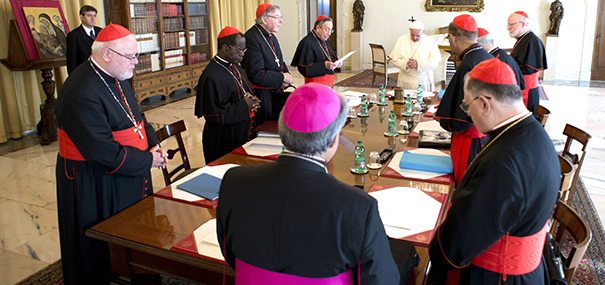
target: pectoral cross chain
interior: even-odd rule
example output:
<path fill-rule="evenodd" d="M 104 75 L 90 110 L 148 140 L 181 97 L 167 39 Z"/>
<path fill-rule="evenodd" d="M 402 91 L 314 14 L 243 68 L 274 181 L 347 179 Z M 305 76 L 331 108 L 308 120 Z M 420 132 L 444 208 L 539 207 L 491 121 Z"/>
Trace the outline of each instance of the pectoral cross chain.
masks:
<path fill-rule="evenodd" d="M 278 67 L 282 67 L 280 65 L 280 62 L 279 57 L 278 59 L 276 56 L 275 61 Z"/>

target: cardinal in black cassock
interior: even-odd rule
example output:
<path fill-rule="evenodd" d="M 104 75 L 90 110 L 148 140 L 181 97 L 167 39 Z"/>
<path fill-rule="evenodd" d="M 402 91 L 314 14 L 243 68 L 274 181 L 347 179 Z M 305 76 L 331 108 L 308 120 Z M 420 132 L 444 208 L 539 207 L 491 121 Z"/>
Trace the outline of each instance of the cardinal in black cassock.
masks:
<path fill-rule="evenodd" d="M 516 38 L 517 40 L 510 55 L 515 59 L 524 77 L 526 89 L 522 90 L 524 102 L 530 111 L 535 113 L 536 109 L 539 104 L 539 91 L 538 87 L 539 81 L 538 76 L 538 72 L 548 68 L 545 50 L 543 43 L 531 30 L 529 26 L 527 26 L 526 21 L 529 17 L 524 11 L 517 11 L 509 16 L 508 21 L 508 28 L 510 36 Z"/>
<path fill-rule="evenodd" d="M 96 53 L 94 47 L 91 58 L 79 66 L 68 78 L 59 93 L 55 108 L 56 123 L 58 130 L 59 151 L 56 165 L 58 217 L 64 284 L 108 284 L 112 277 L 107 243 L 85 236 L 85 231 L 89 228 L 146 197 L 153 193 L 150 168 L 162 166 L 166 161 L 166 153 L 159 148 L 156 134 L 139 109 L 134 93 L 126 79 L 131 78 L 136 60 L 136 40 L 128 30 L 118 25 L 110 24 L 99 32 L 93 47 L 100 44 L 103 48 Z"/>
<path fill-rule="evenodd" d="M 195 106 L 195 116 L 204 117 L 205 122 L 202 139 L 205 162 L 209 163 L 225 155 L 256 136 L 255 112 L 259 107 L 260 100 L 252 95 L 254 91 L 239 63 L 242 59 L 246 46 L 244 35 L 235 28 L 227 26 L 219 33 L 218 40 L 219 52 L 215 55 L 199 78 Z"/>
<path fill-rule="evenodd" d="M 340 72 L 341 63 L 335 63 L 338 59 L 328 39 L 332 32 L 333 26 L 331 18 L 321 14 L 316 20 L 314 28 L 311 32 L 300 41 L 298 45 L 290 66 L 297 67 L 299 71 L 305 78 L 305 83 L 314 82 L 323 84 L 332 87 L 334 79 L 334 72 Z"/>
<path fill-rule="evenodd" d="M 261 124 L 267 120 L 276 120 L 279 113 L 279 106 L 273 113 L 273 99 L 278 100 L 281 98 L 271 98 L 274 96 L 282 96 L 284 87 L 290 86 L 292 82 L 292 77 L 283 59 L 283 55 L 277 37 L 273 34 L 279 31 L 279 27 L 283 21 L 281 14 L 277 6 L 265 3 L 258 6 L 256 14 L 256 24 L 249 29 L 245 34 L 246 42 L 246 51 L 241 64 L 245 71 L 254 89 L 254 95 L 261 100 L 259 111 L 256 113 L 257 125 Z"/>
<path fill-rule="evenodd" d="M 519 86 L 521 90 L 525 89 L 524 79 L 520 69 L 515 60 L 506 52 L 498 47 L 494 45 L 494 41 L 493 39 L 487 30 L 479 27 L 478 30 L 478 36 L 477 41 L 483 48 L 485 50 L 493 56 L 499 59 L 511 67 L 514 72 Z"/>

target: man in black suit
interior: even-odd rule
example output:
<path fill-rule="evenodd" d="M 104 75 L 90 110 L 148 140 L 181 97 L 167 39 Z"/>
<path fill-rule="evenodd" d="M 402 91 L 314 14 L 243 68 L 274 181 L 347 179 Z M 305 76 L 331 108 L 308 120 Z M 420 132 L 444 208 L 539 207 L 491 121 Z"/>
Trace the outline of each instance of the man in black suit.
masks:
<path fill-rule="evenodd" d="M 316 83 L 310 83 L 297 88 L 288 98 L 280 115 L 278 123 L 280 137 L 285 149 L 275 162 L 254 166 L 244 166 L 232 168 L 225 174 L 221 185 L 217 210 L 217 235 L 225 260 L 235 269 L 236 260 L 267 270 L 302 277 L 323 278 L 334 277 L 352 270 L 355 278 L 360 278 L 360 284 L 399 284 L 399 272 L 391 253 L 387 236 L 378 211 L 377 201 L 362 190 L 339 181 L 327 171 L 326 164 L 333 157 L 339 144 L 339 134 L 345 122 L 348 108 L 346 100 L 327 86 Z"/>
<path fill-rule="evenodd" d="M 67 66 L 67 70 L 69 74 L 90 57 L 91 53 L 91 47 L 93 42 L 101 28 L 95 26 L 97 12 L 96 8 L 89 5 L 85 5 L 81 7 L 80 12 L 81 25 L 67 34 L 67 51 L 66 56 Z"/>

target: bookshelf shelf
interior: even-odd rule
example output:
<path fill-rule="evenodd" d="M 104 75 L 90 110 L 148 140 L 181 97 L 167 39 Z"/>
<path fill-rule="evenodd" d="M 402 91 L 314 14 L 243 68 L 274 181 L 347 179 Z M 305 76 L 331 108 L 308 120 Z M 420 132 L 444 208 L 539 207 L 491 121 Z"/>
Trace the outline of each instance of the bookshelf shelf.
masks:
<path fill-rule="evenodd" d="M 212 57 L 210 53 L 209 24 L 208 4 L 206 0 L 185 1 L 181 0 L 174 1 L 160 0 L 153 1 L 145 0 L 104 0 L 107 24 L 111 22 L 125 26 L 134 34 L 138 44 L 138 59 L 131 85 L 139 102 L 152 96 L 161 95 L 165 98 L 173 91 L 184 88 L 193 89 L 197 84 L 199 77 Z"/>

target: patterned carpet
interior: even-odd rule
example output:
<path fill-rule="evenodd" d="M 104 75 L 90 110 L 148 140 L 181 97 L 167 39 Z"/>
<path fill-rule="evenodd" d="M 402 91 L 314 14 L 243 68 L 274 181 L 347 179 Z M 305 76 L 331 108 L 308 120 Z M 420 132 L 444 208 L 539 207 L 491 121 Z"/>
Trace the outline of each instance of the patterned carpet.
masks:
<path fill-rule="evenodd" d="M 579 267 L 571 284 L 582 285 L 605 284 L 605 233 L 600 220 L 593 203 L 585 188 L 584 183 L 579 179 L 576 190 L 573 197 L 571 206 L 585 219 L 592 231 L 592 240 Z M 58 285 L 63 284 L 63 280 L 60 260 L 59 260 L 29 277 L 16 284 L 19 285 L 40 285 L 47 284 Z M 181 285 L 192 284 L 187 282 L 167 276 L 162 275 L 162 284 Z"/>

